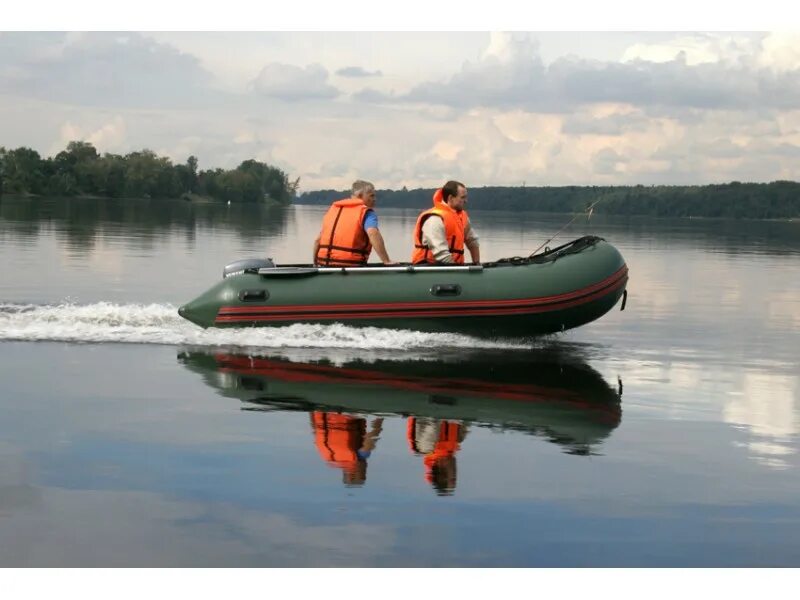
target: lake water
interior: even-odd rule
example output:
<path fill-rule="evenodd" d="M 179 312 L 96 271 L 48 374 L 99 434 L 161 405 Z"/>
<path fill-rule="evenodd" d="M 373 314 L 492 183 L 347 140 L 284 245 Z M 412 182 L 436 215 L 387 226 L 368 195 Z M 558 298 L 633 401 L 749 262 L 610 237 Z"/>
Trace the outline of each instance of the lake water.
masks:
<path fill-rule="evenodd" d="M 279 263 L 308 262 L 324 209 L 315 206 L 284 209 L 143 202 L 2 199 L 0 213 L 0 566 L 800 566 L 800 223 L 580 218 L 556 243 L 590 233 L 604 237 L 622 251 L 630 270 L 627 306 L 581 328 L 541 339 L 474 340 L 466 337 L 328 325 L 233 331 L 204 331 L 176 316 L 176 308 L 219 280 L 224 263 L 240 258 L 269 255 Z M 471 215 L 485 260 L 528 254 L 569 220 L 569 216 L 476 212 Z M 383 209 L 380 226 L 392 259 L 408 261 L 415 212 Z"/>

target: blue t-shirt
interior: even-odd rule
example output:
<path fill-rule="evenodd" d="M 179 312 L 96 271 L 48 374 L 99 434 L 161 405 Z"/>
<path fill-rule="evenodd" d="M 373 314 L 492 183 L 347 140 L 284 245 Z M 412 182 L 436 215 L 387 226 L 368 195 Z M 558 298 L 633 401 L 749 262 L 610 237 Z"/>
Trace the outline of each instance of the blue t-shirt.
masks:
<path fill-rule="evenodd" d="M 366 213 L 363 224 L 363 228 L 365 232 L 370 228 L 378 228 L 378 220 L 377 216 L 373 210 L 368 210 Z"/>

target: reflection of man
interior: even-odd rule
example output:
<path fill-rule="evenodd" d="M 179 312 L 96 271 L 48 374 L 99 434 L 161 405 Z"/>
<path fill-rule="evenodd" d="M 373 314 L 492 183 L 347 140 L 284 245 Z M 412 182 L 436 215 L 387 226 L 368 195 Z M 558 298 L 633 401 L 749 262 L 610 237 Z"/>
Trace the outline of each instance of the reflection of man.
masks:
<path fill-rule="evenodd" d="M 424 456 L 425 478 L 434 488 L 438 495 L 451 495 L 455 489 L 457 481 L 456 460 L 455 455 L 460 448 L 460 443 L 464 440 L 467 430 L 466 426 L 460 423 L 451 421 L 441 421 L 434 419 L 409 417 L 407 427 L 407 437 L 411 451 L 415 454 Z"/>
<path fill-rule="evenodd" d="M 343 414 L 314 411 L 310 416 L 316 444 L 321 457 L 332 467 L 341 468 L 343 473 L 343 483 L 347 485 L 360 486 L 366 481 L 367 460 L 376 444 L 382 429 L 383 418 L 373 418 L 370 431 L 367 431 L 366 419 Z"/>

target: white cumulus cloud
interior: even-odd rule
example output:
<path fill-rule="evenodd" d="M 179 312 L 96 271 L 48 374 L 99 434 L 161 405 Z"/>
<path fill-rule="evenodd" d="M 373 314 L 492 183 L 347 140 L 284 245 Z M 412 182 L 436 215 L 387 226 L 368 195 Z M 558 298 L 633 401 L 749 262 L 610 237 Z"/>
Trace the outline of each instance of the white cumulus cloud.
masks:
<path fill-rule="evenodd" d="M 330 99 L 339 95 L 339 91 L 333 86 L 328 83 L 328 71 L 319 64 L 311 64 L 304 68 L 293 65 L 278 63 L 270 63 L 263 68 L 253 82 L 253 87 L 255 91 L 263 95 L 289 101 L 313 99 Z"/>

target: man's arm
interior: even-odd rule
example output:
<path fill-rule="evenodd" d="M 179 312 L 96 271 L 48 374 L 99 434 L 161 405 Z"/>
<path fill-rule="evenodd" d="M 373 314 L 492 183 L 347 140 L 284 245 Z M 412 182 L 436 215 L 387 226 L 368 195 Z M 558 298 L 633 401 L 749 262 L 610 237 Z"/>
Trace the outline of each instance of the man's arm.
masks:
<path fill-rule="evenodd" d="M 320 235 L 318 235 L 314 242 L 314 248 L 313 253 L 312 264 L 317 264 L 317 257 L 319 249 L 320 243 Z"/>
<path fill-rule="evenodd" d="M 370 227 L 366 231 L 372 246 L 375 250 L 381 260 L 385 264 L 391 264 L 391 261 L 386 250 L 384 241 L 378 228 Z"/>
<path fill-rule="evenodd" d="M 472 262 L 476 264 L 480 263 L 480 248 L 477 242 L 464 242 L 469 251 L 471 256 Z"/>
<path fill-rule="evenodd" d="M 425 221 L 422 228 L 422 243 L 429 248 L 436 262 L 447 264 L 453 264 L 454 260 L 450 252 L 446 237 L 444 223 L 441 218 L 432 216 Z"/>
<path fill-rule="evenodd" d="M 465 244 L 470 253 L 471 258 L 473 263 L 477 264 L 480 263 L 480 249 L 477 234 L 476 236 L 470 222 L 468 222 L 465 228 Z"/>

